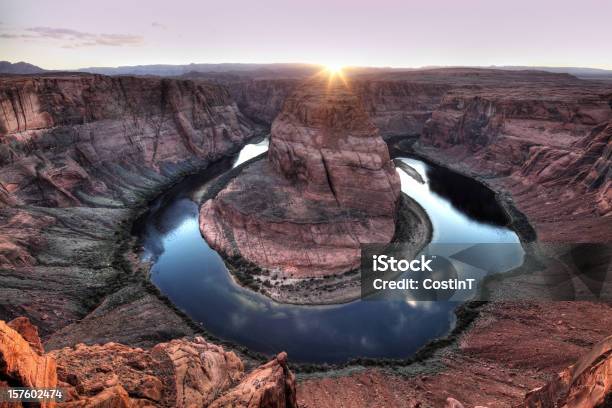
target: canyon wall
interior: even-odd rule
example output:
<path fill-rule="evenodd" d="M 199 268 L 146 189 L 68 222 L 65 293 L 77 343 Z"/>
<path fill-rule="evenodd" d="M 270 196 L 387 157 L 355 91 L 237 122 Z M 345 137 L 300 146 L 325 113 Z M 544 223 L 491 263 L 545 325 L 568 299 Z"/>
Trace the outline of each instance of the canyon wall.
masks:
<path fill-rule="evenodd" d="M 400 182 L 387 148 L 365 109 L 359 95 L 336 79 L 335 84 L 305 83 L 285 101 L 283 110 L 275 119 L 272 128 L 268 158 L 274 170 L 297 185 L 305 197 L 336 204 L 343 208 L 360 210 L 373 216 L 394 214 L 400 193 Z"/>
<path fill-rule="evenodd" d="M 576 236 L 602 241 L 608 238 L 606 230 L 611 227 L 609 215 L 612 207 L 609 128 L 612 117 L 612 87 L 609 83 L 580 80 L 568 74 L 556 74 L 538 71 L 510 71 L 462 68 L 396 71 L 348 75 L 348 83 L 363 102 L 364 107 L 383 136 L 419 135 L 422 153 L 459 170 L 484 179 L 494 187 L 509 192 L 520 209 L 532 219 L 542 239 L 574 240 Z M 244 110 L 257 120 L 267 124 L 279 113 L 283 101 L 295 86 L 296 80 L 252 80 L 229 81 L 227 85 Z"/>
<path fill-rule="evenodd" d="M 242 361 L 237 355 L 194 335 L 202 331 L 161 298 L 132 252 L 129 226 L 141 207 L 180 176 L 206 167 L 210 163 L 237 151 L 257 129 L 243 116 L 223 86 L 157 78 L 114 78 L 96 75 L 48 75 L 40 77 L 0 77 L 0 319 L 8 320 L 26 314 L 39 327 L 46 348 L 54 351 L 45 354 L 37 330 L 27 319 L 19 318 L 6 325 L 0 320 L 0 362 L 0 381 L 19 386 L 62 386 L 68 394 L 67 406 L 180 407 L 194 404 L 245 407 L 295 407 L 295 381 L 287 366 L 285 353 L 257 369 L 250 360 Z"/>
<path fill-rule="evenodd" d="M 450 84 L 440 83 L 424 83 L 407 81 L 383 80 L 368 80 L 364 79 L 350 82 L 362 100 L 365 108 L 374 123 L 380 130 L 382 136 L 413 136 L 421 134 L 425 123 L 439 104 L 445 92 L 451 88 Z"/>
<path fill-rule="evenodd" d="M 222 86 L 157 78 L 107 77 L 98 75 L 51 74 L 42 76 L 0 77 L 0 318 L 8 319 L 26 314 L 39 326 L 44 339 L 57 348 L 79 337 L 91 341 L 124 341 L 130 344 L 146 344 L 194 332 L 191 328 L 142 283 L 146 278 L 143 271 L 137 271 L 122 254 L 129 246 L 129 225 L 136 209 L 181 175 L 204 167 L 210 162 L 238 149 L 253 132 L 253 126 L 239 111 L 226 90 Z M 150 325 L 136 317 L 145 314 L 159 317 L 159 325 Z M 121 327 L 121 322 L 132 322 L 126 327 Z M 97 307 L 95 316 L 90 314 Z"/>
<path fill-rule="evenodd" d="M 350 79 L 350 85 L 354 93 L 359 96 L 366 111 L 383 136 L 406 135 L 413 135 L 420 134 L 426 120 L 431 116 L 431 112 L 438 106 L 444 93 L 451 88 L 449 84 L 439 83 L 434 84 L 392 80 L 362 79 Z M 297 79 L 254 79 L 248 80 L 223 81 L 242 112 L 251 119 L 258 122 L 270 125 L 282 109 L 285 100 L 302 81 Z"/>
<path fill-rule="evenodd" d="M 155 181 L 157 174 L 176 173 L 183 161 L 212 158 L 228 150 L 232 144 L 241 144 L 252 131 L 249 121 L 242 116 L 224 88 L 214 85 L 156 78 L 109 77 L 89 75 L 21 77 L 0 79 L 0 165 L 2 169 L 0 180 L 0 201 L 6 205 L 34 204 L 50 207 L 62 207 L 78 205 L 97 205 L 102 196 L 108 200 L 106 206 L 134 202 L 137 198 L 129 185 L 132 177 Z"/>
<path fill-rule="evenodd" d="M 302 81 L 298 79 L 255 79 L 249 80 L 245 79 L 243 80 L 228 81 L 224 83 L 242 113 L 251 119 L 260 123 L 270 125 L 281 110 L 285 100 Z"/>
<path fill-rule="evenodd" d="M 514 88 L 502 87 L 474 90 L 460 89 L 449 91 L 425 125 L 421 143 L 425 152 L 443 161 L 454 160 L 459 168 L 488 180 L 492 184 L 509 191 L 520 209 L 524 211 L 535 226 L 542 240 L 585 240 L 608 241 L 612 227 L 612 137 L 612 89 L 586 82 L 582 87 L 561 84 L 554 86 L 544 84 L 535 89 L 535 85 Z"/>

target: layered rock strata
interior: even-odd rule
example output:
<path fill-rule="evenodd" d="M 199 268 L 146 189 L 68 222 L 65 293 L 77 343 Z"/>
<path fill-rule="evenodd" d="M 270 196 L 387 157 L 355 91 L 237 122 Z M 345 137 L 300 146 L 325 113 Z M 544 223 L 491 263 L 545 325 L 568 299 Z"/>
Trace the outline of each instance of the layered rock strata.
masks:
<path fill-rule="evenodd" d="M 203 204 L 200 215 L 200 227 L 203 235 L 213 247 L 230 256 L 238 255 L 258 266 L 283 276 L 301 279 L 339 274 L 356 269 L 359 264 L 359 244 L 389 242 L 394 235 L 396 211 L 400 193 L 400 181 L 386 147 L 355 94 L 343 82 L 314 80 L 303 84 L 285 103 L 283 111 L 273 123 L 268 157 L 248 166 L 214 198 Z"/>
<path fill-rule="evenodd" d="M 354 91 L 360 98 L 373 123 L 378 127 L 382 136 L 417 135 L 422 134 L 425 123 L 441 104 L 447 92 L 460 89 L 475 93 L 487 88 L 498 88 L 503 84 L 509 94 L 522 89 L 529 89 L 532 95 L 540 93 L 538 88 L 563 86 L 567 89 L 598 90 L 607 86 L 593 82 L 582 81 L 568 74 L 556 74 L 538 71 L 507 71 L 495 69 L 453 68 L 441 69 L 399 70 L 367 72 L 356 69 L 345 70 L 345 76 L 349 77 Z M 255 121 L 270 124 L 281 111 L 285 100 L 303 80 L 296 78 L 280 78 L 276 79 L 252 77 L 244 77 L 226 78 L 218 81 L 228 87 L 229 91 L 243 113 Z"/>
<path fill-rule="evenodd" d="M 0 386 L 52 388 L 60 387 L 66 396 L 61 406 L 76 407 L 190 407 L 197 406 L 259 408 L 296 408 L 295 377 L 287 367 L 287 357 L 284 353 L 247 373 L 244 364 L 236 354 L 219 346 L 211 344 L 200 337 L 192 339 L 177 339 L 167 343 L 161 343 L 150 349 L 133 348 L 117 343 L 87 346 L 82 343 L 45 354 L 43 349 L 38 347 L 40 340 L 36 334 L 36 328 L 24 318 L 7 323 L 0 320 Z M 47 407 L 56 406 L 53 401 L 41 404 Z"/>
<path fill-rule="evenodd" d="M 36 324 L 48 345 L 53 348 L 84 342 L 92 343 L 114 341 L 143 345 L 195 333 L 193 329 L 148 287 L 146 274 L 132 266 L 123 254 L 128 248 L 130 222 L 140 207 L 166 186 L 184 174 L 204 167 L 212 161 L 237 150 L 253 132 L 252 124 L 239 111 L 226 90 L 217 85 L 157 78 L 112 77 L 78 74 L 51 74 L 39 76 L 0 77 L 0 318 L 8 320 L 24 314 Z M 156 320 L 156 325 L 149 325 L 150 318 Z"/>
<path fill-rule="evenodd" d="M 498 87 L 479 90 L 452 90 L 445 95 L 441 104 L 426 124 L 421 142 L 424 153 L 444 162 L 451 162 L 455 168 L 484 178 L 495 187 L 509 191 L 520 209 L 525 212 L 535 225 L 540 239 L 559 241 L 578 240 L 582 242 L 609 242 L 612 229 L 612 129 L 612 90 L 609 86 L 593 87 L 586 81 L 582 87 L 559 84 L 555 86 L 543 84 L 536 91 L 531 87 L 511 89 Z"/>

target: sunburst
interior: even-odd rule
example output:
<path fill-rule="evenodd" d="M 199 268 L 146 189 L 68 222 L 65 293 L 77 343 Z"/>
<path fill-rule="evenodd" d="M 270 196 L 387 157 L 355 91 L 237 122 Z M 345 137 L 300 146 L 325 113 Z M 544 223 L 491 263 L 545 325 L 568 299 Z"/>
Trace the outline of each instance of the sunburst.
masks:
<path fill-rule="evenodd" d="M 323 69 L 317 74 L 323 77 L 326 77 L 328 81 L 328 85 L 329 87 L 338 82 L 335 80 L 339 80 L 346 86 L 348 86 L 347 78 L 346 77 L 344 71 L 346 67 L 340 64 L 336 63 L 327 63 L 322 65 Z"/>
<path fill-rule="evenodd" d="M 329 75 L 336 76 L 342 76 L 343 74 L 343 66 L 339 64 L 335 63 L 329 63 L 324 65 L 325 69 L 329 74 Z"/>

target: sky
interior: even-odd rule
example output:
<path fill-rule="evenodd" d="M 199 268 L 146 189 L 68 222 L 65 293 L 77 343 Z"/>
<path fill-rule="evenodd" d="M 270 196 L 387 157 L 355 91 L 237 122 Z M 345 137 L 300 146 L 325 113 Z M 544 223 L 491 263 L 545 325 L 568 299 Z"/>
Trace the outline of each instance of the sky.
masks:
<path fill-rule="evenodd" d="M 72 69 L 95 66 L 237 62 L 252 63 L 299 62 L 348 66 L 390 66 L 394 67 L 515 65 L 588 67 L 612 69 L 612 0 L 555 1 L 543 0 L 429 0 L 419 1 L 403 0 L 214 0 L 147 0 L 72 1 L 68 0 L 0 0 L 0 60 L 25 61 L 49 69 Z"/>

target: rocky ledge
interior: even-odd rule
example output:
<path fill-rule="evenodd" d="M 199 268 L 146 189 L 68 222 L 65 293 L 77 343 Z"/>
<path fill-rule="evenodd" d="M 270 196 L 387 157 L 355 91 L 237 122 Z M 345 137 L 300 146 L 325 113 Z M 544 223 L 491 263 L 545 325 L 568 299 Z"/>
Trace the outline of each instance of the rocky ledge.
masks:
<path fill-rule="evenodd" d="M 272 289 L 277 282 L 289 279 L 293 283 L 305 280 L 329 279 L 356 270 L 360 264 L 360 244 L 390 242 L 395 234 L 398 208 L 400 204 L 400 180 L 385 144 L 357 97 L 346 84 L 338 80 L 329 82 L 316 79 L 304 83 L 286 100 L 283 110 L 273 123 L 267 160 L 259 160 L 247 166 L 212 199 L 205 202 L 201 208 L 200 225 L 202 234 L 213 247 L 229 257 L 239 257 L 260 268 L 262 278 L 274 298 L 287 301 L 281 290 Z M 346 299 L 348 294 L 336 286 L 336 296 Z M 423 233 L 417 241 L 424 241 L 429 234 Z M 305 302 L 322 302 L 320 297 Z"/>
<path fill-rule="evenodd" d="M 145 350 L 114 343 L 88 346 L 82 343 L 45 354 L 40 342 L 37 329 L 27 318 L 18 318 L 8 323 L 0 321 L 0 386 L 61 388 L 66 398 L 62 406 L 95 408 L 110 407 L 243 407 L 296 408 L 295 377 L 287 367 L 287 355 L 283 352 L 267 363 L 253 369 L 248 373 L 243 363 L 236 354 L 221 347 L 207 342 L 201 337 L 176 339 Z M 56 405 L 50 402 L 41 405 L 48 407 Z"/>

